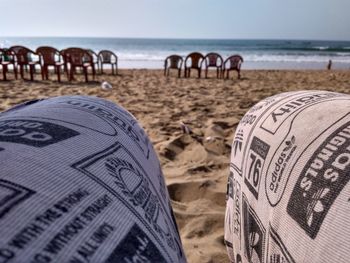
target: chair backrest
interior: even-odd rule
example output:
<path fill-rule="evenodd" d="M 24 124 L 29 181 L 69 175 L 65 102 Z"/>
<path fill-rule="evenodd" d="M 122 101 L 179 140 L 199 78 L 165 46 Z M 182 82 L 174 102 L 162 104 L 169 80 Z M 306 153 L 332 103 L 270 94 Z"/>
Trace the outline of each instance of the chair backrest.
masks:
<path fill-rule="evenodd" d="M 88 53 L 92 56 L 94 64 L 95 63 L 99 62 L 98 61 L 98 54 L 91 49 L 87 49 Z"/>
<path fill-rule="evenodd" d="M 18 65 L 19 64 L 27 64 L 32 61 L 33 61 L 32 55 L 36 55 L 37 54 L 33 51 L 25 47 L 21 46 L 15 46 L 10 48 L 10 50 L 14 52 L 16 56 Z"/>
<path fill-rule="evenodd" d="M 24 46 L 17 45 L 15 46 L 11 46 L 9 49 L 13 51 L 16 55 L 18 52 L 19 51 L 24 49 L 25 50 L 30 50 L 30 49 Z"/>
<path fill-rule="evenodd" d="M 191 64 L 190 65 L 191 68 L 200 68 L 204 57 L 201 53 L 197 52 L 193 52 L 188 55 L 185 60 L 186 67 L 189 60 Z"/>
<path fill-rule="evenodd" d="M 239 55 L 233 55 L 226 59 L 224 65 L 225 63 L 225 67 L 227 62 L 229 62 L 230 63 L 229 68 L 230 69 L 240 69 L 241 65 L 243 62 L 243 58 Z"/>
<path fill-rule="evenodd" d="M 64 52 L 61 51 L 61 55 L 62 53 L 67 61 L 68 62 L 72 64 L 70 65 L 79 66 L 83 66 L 84 63 L 88 62 L 92 62 L 93 60 L 92 56 L 91 56 L 87 50 L 80 48 L 68 48 L 64 50 Z"/>
<path fill-rule="evenodd" d="M 4 49 L 0 49 L 0 62 L 7 62 L 14 63 L 15 61 L 15 53 L 11 50 L 7 48 L 2 48 Z"/>
<path fill-rule="evenodd" d="M 165 60 L 165 66 L 167 69 L 168 65 L 169 65 L 169 68 L 174 69 L 178 69 L 182 67 L 183 59 L 181 56 L 177 55 L 170 55 L 172 56 L 168 56 Z M 168 63 L 169 61 L 169 64 Z"/>
<path fill-rule="evenodd" d="M 207 67 L 214 67 L 212 66 L 218 67 L 222 66 L 223 62 L 223 60 L 221 56 L 217 53 L 211 52 L 213 53 L 208 53 L 204 58 L 204 60 L 206 64 Z"/>
<path fill-rule="evenodd" d="M 117 60 L 117 55 L 112 52 L 112 51 L 107 50 L 103 50 L 99 52 L 98 56 L 99 60 L 103 63 L 111 63 L 113 58 L 116 62 Z"/>
<path fill-rule="evenodd" d="M 56 62 L 60 55 L 58 50 L 52 47 L 46 46 L 41 46 L 36 49 L 36 53 L 40 54 L 42 57 L 44 64 L 49 65 L 55 65 Z"/>

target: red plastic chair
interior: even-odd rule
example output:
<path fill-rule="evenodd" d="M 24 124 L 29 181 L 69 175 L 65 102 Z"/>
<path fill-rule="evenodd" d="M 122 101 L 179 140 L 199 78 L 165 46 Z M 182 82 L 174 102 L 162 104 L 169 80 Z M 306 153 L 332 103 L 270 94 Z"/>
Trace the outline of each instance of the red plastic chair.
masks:
<path fill-rule="evenodd" d="M 17 59 L 16 63 L 20 70 L 20 74 L 22 79 L 24 79 L 24 69 L 25 67 L 29 67 L 30 79 L 32 81 L 34 80 L 35 66 L 40 66 L 41 68 L 41 60 L 39 55 L 33 51 L 25 47 L 21 46 L 15 46 L 10 48 L 10 50 L 14 52 L 16 55 L 16 59 Z M 44 77 L 42 73 L 42 77 L 44 80 Z M 43 74 L 42 67 L 41 69 L 41 70 Z"/>
<path fill-rule="evenodd" d="M 6 75 L 9 69 L 9 65 L 10 67 L 12 65 L 15 76 L 15 79 L 18 79 L 17 69 L 16 64 L 15 57 L 15 53 L 12 51 L 8 49 L 0 49 L 0 64 L 2 68 L 3 78 L 3 80 L 7 81 L 7 75 Z"/>
<path fill-rule="evenodd" d="M 99 60 L 101 69 L 101 74 L 103 74 L 103 65 L 106 64 L 110 64 L 112 67 L 112 74 L 114 74 L 114 67 L 115 65 L 115 69 L 116 73 L 115 74 L 118 74 L 118 56 L 111 51 L 107 50 L 103 50 L 99 52 L 98 55 Z"/>
<path fill-rule="evenodd" d="M 65 49 L 63 53 L 65 62 L 67 65 L 67 72 L 68 78 L 70 81 L 74 80 L 74 74 L 77 68 L 82 68 L 83 72 L 85 76 L 85 81 L 88 82 L 88 69 L 91 68 L 93 76 L 93 80 L 94 79 L 96 74 L 92 56 L 90 54 L 87 50 L 80 48 L 67 48 L 69 49 Z M 68 64 L 69 66 L 69 71 L 68 68 Z"/>
<path fill-rule="evenodd" d="M 50 79 L 49 78 L 48 75 L 49 71 L 49 67 L 54 67 L 54 71 L 56 72 L 58 81 L 59 83 L 61 80 L 60 75 L 61 69 L 64 64 L 59 51 L 56 49 L 52 47 L 46 46 L 42 46 L 38 48 L 37 48 L 36 52 L 41 56 L 42 68 L 43 75 L 46 80 Z"/>
<path fill-rule="evenodd" d="M 177 69 L 178 71 L 178 77 L 182 76 L 181 75 L 181 70 L 183 62 L 183 58 L 181 56 L 177 55 L 171 55 L 166 58 L 164 64 L 164 76 L 169 76 L 170 69 Z"/>
<path fill-rule="evenodd" d="M 217 78 L 220 78 L 222 74 L 223 59 L 222 58 L 218 53 L 215 53 L 211 52 L 213 53 L 209 53 L 204 57 L 205 69 L 205 78 L 207 78 L 208 72 L 208 68 L 213 67 L 211 68 L 216 68 L 217 74 Z"/>
<path fill-rule="evenodd" d="M 96 67 L 98 72 L 100 71 L 99 59 L 98 54 L 91 49 L 87 49 L 87 50 L 92 57 L 93 58 L 93 62 L 95 66 Z"/>
<path fill-rule="evenodd" d="M 191 69 L 194 69 L 198 71 L 198 78 L 202 77 L 201 76 L 201 70 L 202 64 L 204 57 L 201 53 L 195 52 L 193 52 L 188 55 L 185 60 L 185 78 L 188 77 L 190 77 L 191 71 Z"/>
<path fill-rule="evenodd" d="M 224 77 L 226 71 L 226 78 L 229 78 L 229 71 L 233 71 L 231 70 L 237 71 L 238 75 L 238 79 L 240 79 L 241 75 L 240 76 L 241 66 L 243 62 L 243 58 L 239 55 L 233 55 L 226 59 L 223 65 L 223 75 Z"/>

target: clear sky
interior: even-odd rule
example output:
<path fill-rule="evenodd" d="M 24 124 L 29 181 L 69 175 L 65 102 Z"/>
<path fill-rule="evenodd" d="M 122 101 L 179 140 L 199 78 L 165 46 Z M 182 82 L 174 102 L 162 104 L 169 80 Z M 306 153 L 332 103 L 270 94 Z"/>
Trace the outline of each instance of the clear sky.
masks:
<path fill-rule="evenodd" d="M 350 40 L 350 0 L 0 0 L 1 19 L 0 36 L 74 36 L 110 37 L 181 38 L 215 38 L 238 39 L 307 39 L 336 40 Z"/>

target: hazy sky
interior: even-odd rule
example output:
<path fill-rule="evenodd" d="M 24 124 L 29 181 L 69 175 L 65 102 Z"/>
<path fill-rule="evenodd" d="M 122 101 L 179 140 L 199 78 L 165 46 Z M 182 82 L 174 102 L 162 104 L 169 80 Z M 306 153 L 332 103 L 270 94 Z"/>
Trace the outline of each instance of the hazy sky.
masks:
<path fill-rule="evenodd" d="M 1 17 L 0 36 L 85 36 L 108 37 L 190 38 L 265 39 L 313 39 L 336 40 L 350 40 L 350 0 L 0 0 L 1 8 Z"/>

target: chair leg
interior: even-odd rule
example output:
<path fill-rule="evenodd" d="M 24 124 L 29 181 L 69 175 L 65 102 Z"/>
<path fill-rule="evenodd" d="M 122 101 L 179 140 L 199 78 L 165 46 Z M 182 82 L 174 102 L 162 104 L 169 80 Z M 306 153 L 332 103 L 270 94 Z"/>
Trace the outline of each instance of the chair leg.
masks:
<path fill-rule="evenodd" d="M 74 78 L 74 73 L 75 69 L 72 65 L 70 69 L 69 79 L 71 82 Z"/>
<path fill-rule="evenodd" d="M 57 66 L 55 67 L 56 69 L 58 81 L 59 82 L 61 82 L 60 75 L 60 66 Z"/>
<path fill-rule="evenodd" d="M 35 65 L 31 65 L 29 66 L 30 80 L 33 81 L 34 79 Z"/>
<path fill-rule="evenodd" d="M 24 68 L 23 67 L 25 66 L 21 65 L 20 68 L 20 74 L 22 79 L 24 79 Z"/>
<path fill-rule="evenodd" d="M 181 69 L 178 69 L 178 78 L 182 77 L 181 76 Z"/>
<path fill-rule="evenodd" d="M 103 62 L 101 65 L 101 74 L 104 74 L 103 69 Z"/>
<path fill-rule="evenodd" d="M 201 78 L 201 69 L 198 69 L 198 78 Z"/>
<path fill-rule="evenodd" d="M 236 71 L 238 72 L 238 79 L 240 79 L 241 78 L 240 71 L 241 70 Z"/>
<path fill-rule="evenodd" d="M 87 67 L 84 67 L 83 70 L 85 77 L 85 82 L 88 82 L 88 72 Z"/>
<path fill-rule="evenodd" d="M 205 78 L 208 78 L 208 75 L 207 77 L 208 73 L 208 68 L 206 66 L 205 73 Z"/>
<path fill-rule="evenodd" d="M 7 80 L 6 77 L 7 69 L 7 65 L 3 65 L 3 80 L 6 81 Z"/>
<path fill-rule="evenodd" d="M 15 78 L 17 81 L 18 78 L 17 67 L 14 65 L 13 64 L 14 70 Z"/>
<path fill-rule="evenodd" d="M 46 72 L 45 73 L 46 69 L 46 66 L 43 66 L 41 70 L 42 80 L 45 80 Z"/>

